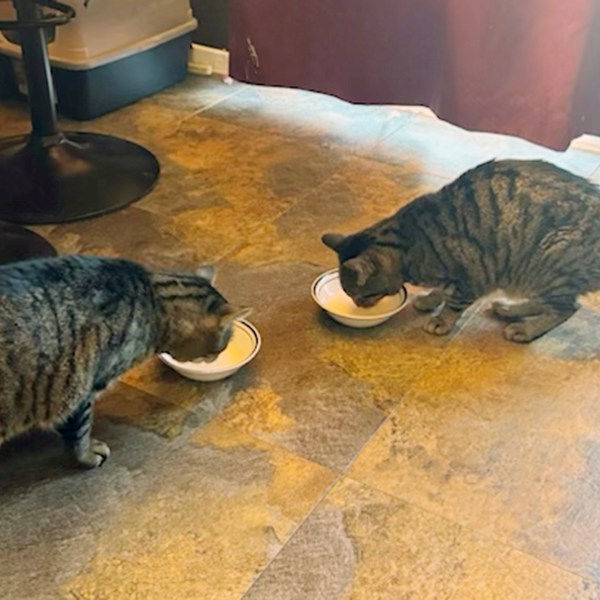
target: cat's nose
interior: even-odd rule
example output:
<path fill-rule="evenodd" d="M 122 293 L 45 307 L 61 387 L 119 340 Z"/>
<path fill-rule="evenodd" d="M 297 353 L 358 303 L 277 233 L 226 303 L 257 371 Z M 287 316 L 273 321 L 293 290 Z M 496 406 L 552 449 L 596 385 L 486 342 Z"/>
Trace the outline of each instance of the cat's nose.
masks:
<path fill-rule="evenodd" d="M 356 305 L 362 308 L 368 308 L 374 306 L 381 298 L 381 296 L 372 296 L 370 297 L 359 298 L 353 299 Z"/>

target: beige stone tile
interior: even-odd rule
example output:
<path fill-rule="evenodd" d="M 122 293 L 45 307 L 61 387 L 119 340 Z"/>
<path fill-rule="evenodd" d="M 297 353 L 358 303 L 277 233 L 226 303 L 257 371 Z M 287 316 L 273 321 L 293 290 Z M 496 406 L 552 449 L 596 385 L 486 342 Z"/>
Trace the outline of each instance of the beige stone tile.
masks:
<path fill-rule="evenodd" d="M 161 144 L 161 157 L 165 165 L 165 179 L 149 197 L 141 202 L 139 206 L 158 215 L 171 217 L 165 224 L 165 230 L 184 244 L 218 257 L 239 249 L 247 255 L 246 262 L 252 261 L 254 253 L 260 253 L 260 248 L 271 240 L 282 244 L 273 221 L 295 202 L 326 180 L 339 168 L 343 161 L 339 153 L 328 151 L 313 145 L 207 119 L 200 115 L 185 122 L 176 133 L 164 139 Z"/>
<path fill-rule="evenodd" d="M 537 556 L 584 575 L 597 577 L 597 566 L 600 556 L 596 540 L 600 526 L 598 482 L 600 475 L 598 432 L 600 425 L 597 382 L 590 374 L 598 371 L 598 361 L 566 361 L 543 356 L 529 347 L 515 347 L 495 339 L 477 344 L 452 343 L 436 366 L 425 366 L 419 370 L 402 402 L 361 453 L 349 471 L 351 476 L 421 507 L 493 536 Z M 382 375 L 384 386 L 393 384 Z"/>
<path fill-rule="evenodd" d="M 359 157 L 349 157 L 343 162 L 328 179 L 316 186 L 308 185 L 304 196 L 293 204 L 275 220 L 266 235 L 262 236 L 258 244 L 248 243 L 229 257 L 245 265 L 258 265 L 267 263 L 304 260 L 332 266 L 336 266 L 336 256 L 319 241 L 322 234 L 328 231 L 338 231 L 342 233 L 353 233 L 397 211 L 400 207 L 421 194 L 437 190 L 446 183 L 445 179 L 414 171 L 400 171 L 394 167 Z"/>
<path fill-rule="evenodd" d="M 192 435 L 187 444 L 168 455 L 162 454 L 152 466 L 152 481 L 146 483 L 143 495 L 138 493 L 131 499 L 123 498 L 118 507 L 99 525 L 94 555 L 85 567 L 61 583 L 61 589 L 66 596 L 84 599 L 142 598 L 150 600 L 166 598 L 239 599 L 254 578 L 284 544 L 299 523 L 318 501 L 332 481 L 332 474 L 326 469 L 222 426 L 209 426 Z"/>
<path fill-rule="evenodd" d="M 315 346 L 322 360 L 340 368 L 354 379 L 368 383 L 373 387 L 377 406 L 389 413 L 410 394 L 424 394 L 430 396 L 463 394 L 467 392 L 481 394 L 503 383 L 511 369 L 516 373 L 531 371 L 532 375 L 544 364 L 545 359 L 533 354 L 529 347 L 509 343 L 503 339 L 494 322 L 480 316 L 466 315 L 453 335 L 435 336 L 424 331 L 423 326 L 429 317 L 418 312 L 410 305 L 385 324 L 372 330 L 350 330 L 341 326 L 334 329 L 337 335 L 321 336 Z M 417 292 L 416 288 L 410 288 L 411 300 Z"/>
<path fill-rule="evenodd" d="M 193 414 L 192 422 L 205 422 L 219 412 L 230 400 L 232 395 L 237 389 L 246 385 L 251 385 L 254 380 L 252 367 L 248 367 L 244 371 L 225 381 L 209 383 L 191 381 L 181 376 L 166 366 L 157 358 L 153 358 L 123 375 L 120 381 L 126 386 L 149 396 L 159 400 L 165 404 L 165 411 L 171 405 L 176 407 L 175 414 L 184 419 L 189 412 Z"/>
<path fill-rule="evenodd" d="M 388 163 L 436 174 L 441 176 L 455 178 L 465 171 L 488 160 L 505 158 L 524 159 L 540 159 L 549 161 L 585 177 L 590 177 L 599 166 L 600 154 L 575 147 L 563 152 L 559 152 L 510 136 L 468 131 L 444 121 L 432 119 L 418 114 L 403 127 L 381 141 L 368 152 L 371 157 Z"/>
<path fill-rule="evenodd" d="M 249 179 L 262 181 L 271 192 L 283 197 L 293 197 L 299 190 L 303 192 L 317 185 L 330 176 L 342 161 L 341 153 L 321 148 L 306 141 L 290 139 L 261 131 L 251 130 L 224 122 L 212 120 L 201 114 L 185 120 L 175 133 L 163 141 L 163 149 L 169 158 L 198 175 L 212 174 L 216 181 L 226 180 L 234 174 L 241 180 Z"/>
<path fill-rule="evenodd" d="M 320 269 L 309 264 L 288 263 L 249 268 L 230 263 L 218 275 L 219 286 L 227 293 L 235 288 L 237 297 L 256 309 L 251 318 L 263 337 L 263 345 L 250 370 L 241 372 L 230 380 L 236 387 L 232 392 L 230 402 L 216 418 L 226 424 L 336 470 L 344 470 L 383 420 L 384 415 L 375 405 L 372 386 L 368 383 L 362 383 L 321 358 L 317 349 L 321 340 L 327 340 L 332 333 L 332 325 L 322 318 L 309 293 L 310 283 Z M 243 376 L 244 384 L 237 385 Z M 353 352 L 361 351 L 357 345 Z"/>
<path fill-rule="evenodd" d="M 203 263 L 214 260 L 216 251 L 199 243 L 185 245 L 172 233 L 168 217 L 159 217 L 141 209 L 135 205 L 114 213 L 91 219 L 65 224 L 48 229 L 45 236 L 57 249 L 62 254 L 89 254 L 124 258 L 139 261 L 151 268 L 192 269 Z"/>
<path fill-rule="evenodd" d="M 96 418 L 105 418 L 112 422 L 129 425 L 171 439 L 180 436 L 186 428 L 199 426 L 201 419 L 197 406 L 198 402 L 171 402 L 145 393 L 140 390 L 122 383 L 117 383 L 97 400 L 95 408 Z M 204 421 L 209 420 L 206 415 Z"/>
<path fill-rule="evenodd" d="M 589 599 L 600 597 L 600 588 L 588 581 L 453 523 L 350 480 L 345 480 L 335 486 L 244 597 L 250 600 L 337 599 L 360 600 L 412 598 L 423 600 L 459 599 L 463 600 L 498 599 L 548 600 Z"/>
<path fill-rule="evenodd" d="M 245 85 L 241 92 L 229 98 L 207 111 L 207 116 L 248 127 L 292 137 L 312 140 L 323 145 L 338 145 L 356 153 L 359 149 L 367 155 L 370 148 L 386 137 L 402 128 L 413 117 L 413 113 L 394 107 L 388 107 L 352 104 L 329 95 L 288 88 Z"/>
<path fill-rule="evenodd" d="M 215 76 L 200 76 L 189 73 L 185 80 L 158 93 L 144 100 L 144 101 L 176 110 L 180 112 L 189 114 L 207 110 L 246 90 L 249 86 L 230 79 L 226 81 L 223 77 Z"/>

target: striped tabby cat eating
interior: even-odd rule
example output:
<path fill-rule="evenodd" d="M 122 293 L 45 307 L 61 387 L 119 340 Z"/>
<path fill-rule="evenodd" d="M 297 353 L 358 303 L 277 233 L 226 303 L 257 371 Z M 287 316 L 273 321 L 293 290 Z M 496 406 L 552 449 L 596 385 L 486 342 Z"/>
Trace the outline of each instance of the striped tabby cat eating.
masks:
<path fill-rule="evenodd" d="M 90 437 L 94 399 L 116 378 L 137 363 L 158 352 L 168 352 L 181 361 L 215 356 L 225 348 L 232 334 L 232 322 L 250 311 L 234 309 L 212 285 L 214 272 L 212 267 L 203 267 L 196 273 L 182 273 L 150 271 L 133 262 L 115 259 L 70 256 L 61 258 L 28 261 L 0 267 L 0 443 L 33 428 L 56 429 L 79 464 L 89 468 L 101 465 L 109 455 L 108 445 Z"/>
<path fill-rule="evenodd" d="M 434 288 L 429 294 L 415 298 L 416 309 L 434 313 L 425 325 L 427 332 L 443 336 L 449 332 L 465 309 L 480 297 L 499 289 L 522 300 L 515 304 L 493 303 L 493 311 L 497 317 L 508 322 L 504 330 L 506 339 L 516 342 L 530 342 L 551 330 L 576 312 L 578 295 L 600 289 L 600 190 L 588 181 L 543 161 L 502 160 L 485 163 L 467 172 L 437 192 L 420 196 L 394 214 L 357 233 L 346 236 L 328 233 L 321 240 L 338 254 L 342 287 L 358 306 L 371 306 L 384 295 L 396 293 L 404 282 Z"/>

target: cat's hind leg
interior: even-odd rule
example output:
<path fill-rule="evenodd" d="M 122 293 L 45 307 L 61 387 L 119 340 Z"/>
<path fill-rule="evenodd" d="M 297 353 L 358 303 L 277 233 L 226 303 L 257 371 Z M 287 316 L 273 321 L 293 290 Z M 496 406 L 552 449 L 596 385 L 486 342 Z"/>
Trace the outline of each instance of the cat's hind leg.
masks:
<path fill-rule="evenodd" d="M 567 301 L 562 299 L 558 301 L 547 300 L 546 303 L 541 304 L 543 310 L 530 316 L 523 315 L 523 320 L 507 325 L 504 330 L 504 335 L 508 340 L 519 343 L 528 343 L 540 337 L 553 329 L 568 319 L 580 308 L 574 298 Z"/>
<path fill-rule="evenodd" d="M 91 430 L 93 418 L 93 398 L 88 398 L 79 404 L 73 412 L 68 416 L 66 420 L 59 424 L 56 428 L 69 450 L 80 465 L 87 468 L 94 468 L 102 465 L 110 454 L 110 449 L 105 443 L 91 438 Z"/>
<path fill-rule="evenodd" d="M 527 300 L 527 301 L 511 304 L 500 301 L 493 302 L 492 307 L 493 314 L 499 319 L 508 321 L 517 320 L 527 317 L 536 316 L 541 314 L 546 311 L 546 306 L 538 300 Z"/>
<path fill-rule="evenodd" d="M 416 310 L 422 312 L 432 312 L 439 308 L 445 301 L 446 297 L 442 289 L 435 289 L 426 294 L 416 296 L 413 301 L 413 305 Z"/>

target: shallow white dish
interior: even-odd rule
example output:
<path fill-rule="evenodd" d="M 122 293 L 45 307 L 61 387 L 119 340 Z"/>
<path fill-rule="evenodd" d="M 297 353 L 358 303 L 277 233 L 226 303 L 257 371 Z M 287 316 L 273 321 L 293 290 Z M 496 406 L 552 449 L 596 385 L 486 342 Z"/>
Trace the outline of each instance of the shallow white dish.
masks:
<path fill-rule="evenodd" d="M 349 327 L 362 328 L 374 327 L 386 321 L 405 307 L 407 303 L 408 294 L 404 286 L 397 294 L 384 297 L 372 307 L 364 308 L 356 306 L 352 300 L 342 289 L 338 269 L 333 269 L 320 275 L 312 284 L 311 291 L 314 301 L 335 320 Z"/>
<path fill-rule="evenodd" d="M 231 376 L 255 357 L 261 346 L 261 338 L 257 329 L 246 320 L 234 321 L 232 337 L 228 345 L 215 361 L 211 362 L 194 361 L 180 362 L 167 353 L 160 354 L 159 358 L 167 365 L 186 378 L 198 381 L 217 381 Z"/>

